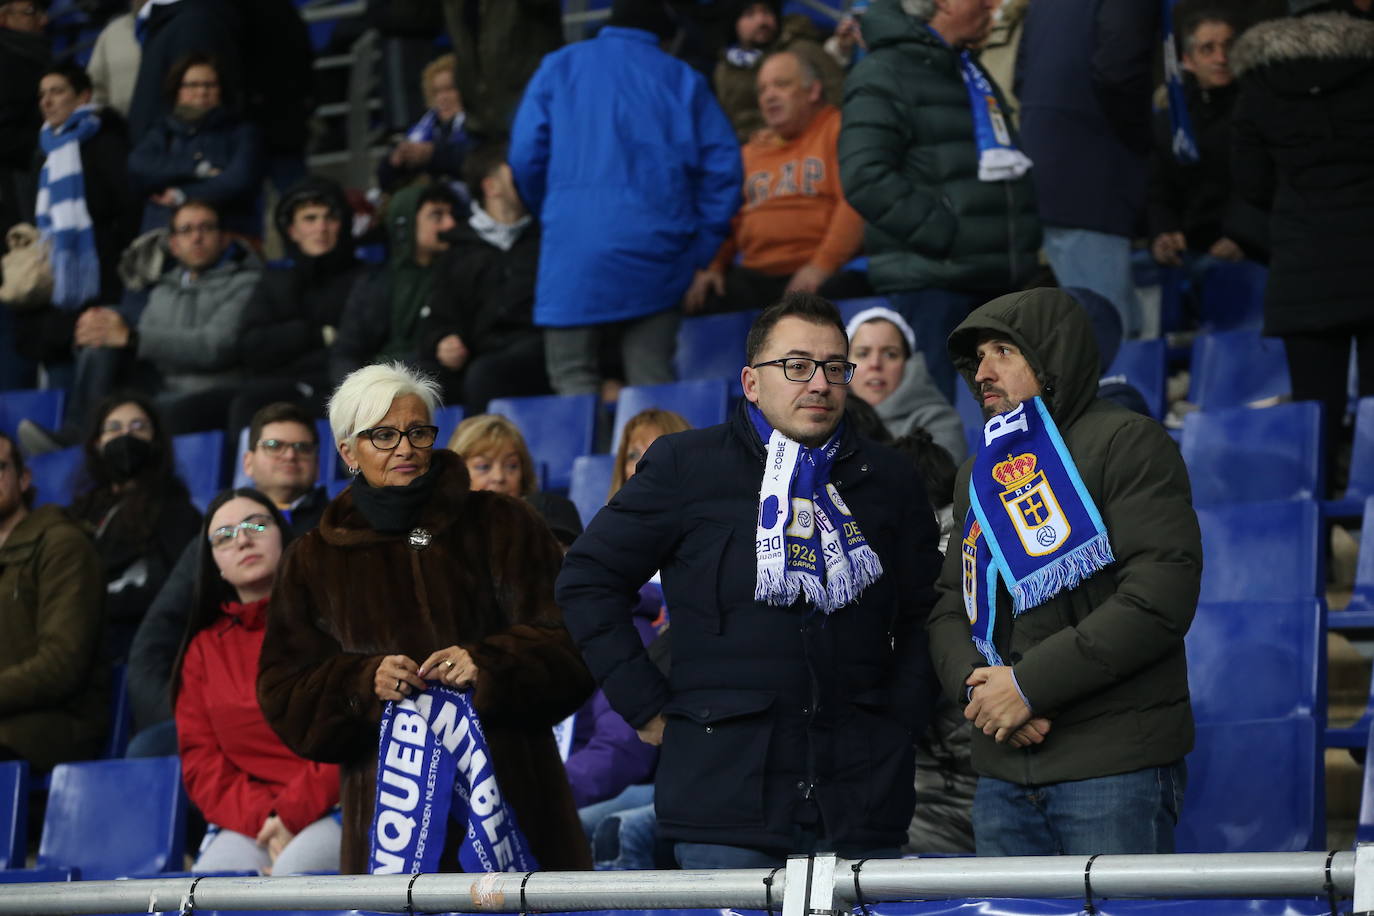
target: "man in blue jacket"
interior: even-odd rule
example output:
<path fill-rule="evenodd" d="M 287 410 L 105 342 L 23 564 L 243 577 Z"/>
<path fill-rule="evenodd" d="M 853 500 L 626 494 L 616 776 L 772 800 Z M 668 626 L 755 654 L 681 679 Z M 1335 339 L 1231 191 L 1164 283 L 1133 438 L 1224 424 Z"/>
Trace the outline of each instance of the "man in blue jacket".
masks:
<path fill-rule="evenodd" d="M 610 703 L 647 743 L 663 746 L 654 786 L 659 835 L 674 842 L 677 861 L 684 868 L 779 866 L 788 854 L 832 850 L 847 858 L 897 856 L 914 808 L 914 739 L 925 727 L 936 690 L 924 629 L 939 559 L 937 525 L 911 461 L 857 434 L 842 417 L 853 366 L 839 313 L 830 302 L 808 293 L 791 293 L 762 313 L 749 332 L 741 381 L 745 400 L 729 423 L 657 438 L 628 480 L 569 550 L 555 590 L 565 621 Z M 658 569 L 671 619 L 671 666 L 666 677 L 650 659 L 631 619 L 639 587 Z"/>
<path fill-rule="evenodd" d="M 546 363 L 551 384 L 559 394 L 594 392 L 602 381 L 598 358 L 603 335 L 614 330 L 620 337 L 626 380 L 633 385 L 673 382 L 672 361 L 680 315 L 677 304 L 698 269 L 707 267 L 727 233 L 741 197 L 742 169 L 733 130 L 702 76 L 658 48 L 673 31 L 673 21 L 663 0 L 615 0 L 609 25 L 593 40 L 571 45 L 546 56 L 529 84 L 515 119 L 508 158 L 520 193 L 531 212 L 539 214 L 543 235 L 534 309 L 535 324 L 545 329 Z"/>

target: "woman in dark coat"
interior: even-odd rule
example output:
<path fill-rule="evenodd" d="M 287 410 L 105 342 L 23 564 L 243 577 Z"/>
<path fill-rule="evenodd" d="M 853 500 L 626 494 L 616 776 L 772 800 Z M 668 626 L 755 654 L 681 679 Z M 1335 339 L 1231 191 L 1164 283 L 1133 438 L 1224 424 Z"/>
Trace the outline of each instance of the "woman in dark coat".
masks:
<path fill-rule="evenodd" d="M 1374 245 L 1374 32 L 1374 23 L 1337 12 L 1266 21 L 1245 32 L 1234 46 L 1229 60 L 1242 85 L 1233 116 L 1234 142 L 1233 178 L 1238 194 L 1270 212 L 1271 260 L 1265 303 L 1265 334 L 1284 337 L 1294 399 L 1325 401 L 1329 444 L 1340 429 L 1346 406 L 1347 369 L 1352 341 L 1357 344 L 1360 396 L 1374 395 L 1374 272 L 1369 264 Z"/>
<path fill-rule="evenodd" d="M 102 561 L 106 585 L 104 644 L 105 656 L 116 663 L 125 659 L 139 624 L 187 544 L 198 532 L 201 518 L 176 471 L 172 442 L 150 401 L 140 394 L 114 393 L 95 408 L 84 444 L 86 460 L 79 492 L 71 507 L 71 514 L 94 529 L 95 544 Z"/>
<path fill-rule="evenodd" d="M 137 190 L 148 198 L 141 228 L 145 231 L 167 225 L 173 208 L 187 199 L 206 200 L 220 209 L 222 227 L 254 240 L 262 234 L 256 205 L 266 169 L 260 130 L 235 114 L 234 99 L 222 80 L 223 67 L 210 55 L 193 52 L 182 58 L 168 74 L 165 90 L 173 109 L 141 137 L 129 157 L 129 172 Z"/>
<path fill-rule="evenodd" d="M 525 503 L 500 494 L 470 490 L 464 462 L 447 450 L 434 450 L 433 408 L 438 405 L 433 383 L 394 363 L 365 367 L 347 377 L 330 401 L 330 425 L 355 482 L 330 504 L 317 528 L 298 540 L 288 554 L 271 598 L 257 691 L 267 720 L 291 749 L 309 759 L 341 764 L 342 872 L 366 873 L 377 776 L 378 728 L 384 702 L 412 697 L 430 681 L 472 690 L 472 703 L 481 720 L 498 783 L 543 870 L 589 868 L 589 854 L 551 728 L 576 710 L 593 690 L 592 680 L 566 630 L 552 592 L 561 554 L 552 533 Z M 450 825 L 439 868 L 455 872 L 461 831 Z"/>

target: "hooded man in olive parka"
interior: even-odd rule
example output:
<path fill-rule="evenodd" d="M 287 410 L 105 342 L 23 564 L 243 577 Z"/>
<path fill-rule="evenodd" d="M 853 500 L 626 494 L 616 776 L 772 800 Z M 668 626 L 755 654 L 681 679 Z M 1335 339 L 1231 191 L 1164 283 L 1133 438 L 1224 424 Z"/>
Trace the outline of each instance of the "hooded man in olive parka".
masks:
<path fill-rule="evenodd" d="M 979 855 L 1171 853 L 1185 779 L 1182 760 L 1194 745 L 1184 641 L 1198 601 L 1202 563 L 1201 539 L 1186 471 L 1177 447 L 1158 422 L 1097 398 L 1098 354 L 1087 312 L 1059 289 L 1037 289 L 1000 297 L 975 310 L 949 337 L 949 354 L 989 415 L 1005 413 L 1036 394 L 1042 397 L 1106 529 L 1114 561 L 1087 579 L 1014 617 L 1007 589 L 999 584 L 992 641 L 1006 666 L 991 667 L 974 645 L 964 603 L 962 541 L 952 538 L 937 587 L 938 599 L 928 625 L 933 660 L 944 688 L 974 722 L 973 765 L 979 776 L 973 826 Z M 972 458 L 961 467 L 955 488 L 954 518 L 966 518 Z"/>

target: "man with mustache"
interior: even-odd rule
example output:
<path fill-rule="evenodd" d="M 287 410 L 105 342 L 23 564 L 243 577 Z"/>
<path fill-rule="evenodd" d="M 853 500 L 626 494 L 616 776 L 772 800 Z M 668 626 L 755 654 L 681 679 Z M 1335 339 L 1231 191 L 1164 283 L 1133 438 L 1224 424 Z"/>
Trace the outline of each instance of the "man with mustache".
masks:
<path fill-rule="evenodd" d="M 663 746 L 654 789 L 660 836 L 673 842 L 677 861 L 684 868 L 777 866 L 790 854 L 832 850 L 848 858 L 897 856 L 915 805 L 913 739 L 926 725 L 936 688 L 922 631 L 931 604 L 938 534 L 928 499 L 909 459 L 857 435 L 842 417 L 853 368 L 842 323 L 834 305 L 812 293 L 790 293 L 762 313 L 749 333 L 741 379 L 745 399 L 733 419 L 720 426 L 661 436 L 650 446 L 634 474 L 568 551 L 556 594 L 568 626 L 611 705 L 648 743 Z M 665 677 L 649 658 L 631 620 L 639 588 L 658 569 L 672 617 L 671 672 Z"/>
<path fill-rule="evenodd" d="M 1200 535 L 1179 450 L 1156 421 L 1097 398 L 1098 354 L 1087 312 L 1062 290 L 1042 288 L 1000 297 L 975 310 L 949 337 L 949 353 L 989 416 L 979 453 L 962 467 L 955 488 L 955 517 L 964 534 L 950 541 L 929 626 L 933 658 L 944 688 L 974 724 L 973 765 L 979 776 L 973 814 L 977 853 L 996 856 L 1170 853 L 1186 780 L 1183 761 L 1194 740 L 1183 639 L 1197 605 L 1202 563 Z"/>

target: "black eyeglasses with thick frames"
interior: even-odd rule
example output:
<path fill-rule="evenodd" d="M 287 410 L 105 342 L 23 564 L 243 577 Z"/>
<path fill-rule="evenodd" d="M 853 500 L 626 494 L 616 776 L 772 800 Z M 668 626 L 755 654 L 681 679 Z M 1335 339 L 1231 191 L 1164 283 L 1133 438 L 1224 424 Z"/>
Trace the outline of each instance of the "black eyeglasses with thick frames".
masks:
<path fill-rule="evenodd" d="M 438 432 L 438 427 L 433 425 L 413 426 L 403 431 L 391 426 L 380 426 L 360 431 L 357 435 L 361 437 L 366 436 L 375 448 L 382 450 L 393 450 L 397 448 L 403 436 L 409 439 L 411 445 L 416 448 L 428 448 L 434 445 Z"/>
<path fill-rule="evenodd" d="M 842 360 L 819 360 L 803 357 L 787 357 L 753 364 L 750 368 L 759 368 L 764 366 L 777 365 L 781 367 L 786 379 L 793 382 L 810 382 L 818 368 L 822 369 L 827 383 L 834 385 L 849 385 L 856 368 L 856 364 Z"/>

